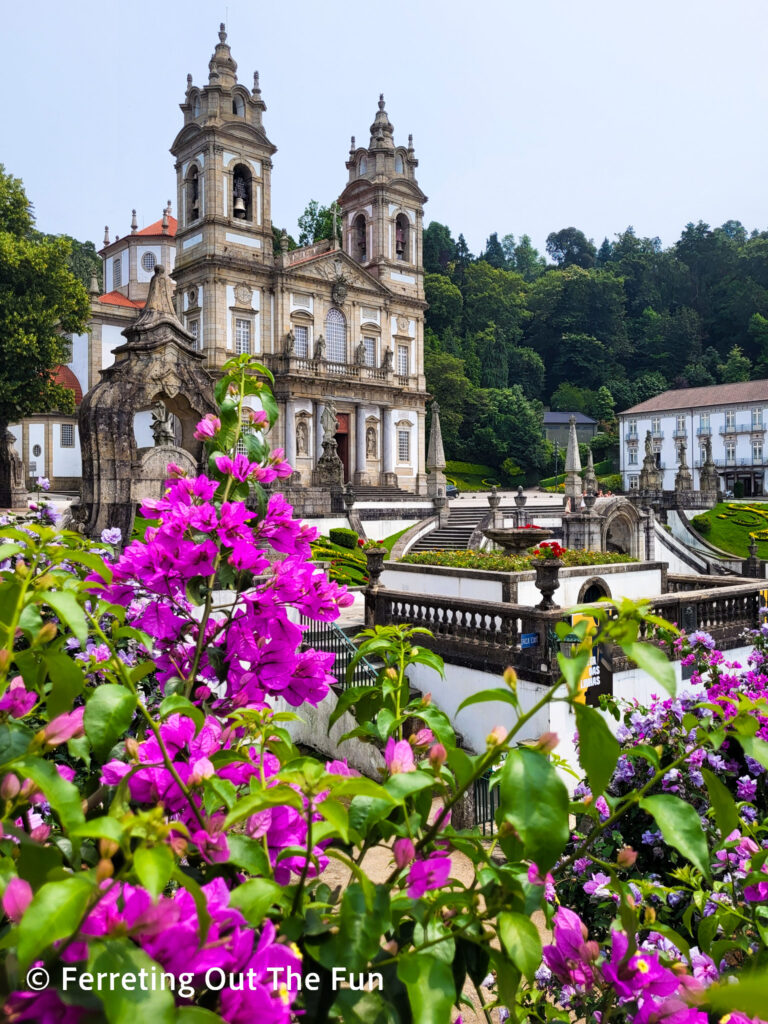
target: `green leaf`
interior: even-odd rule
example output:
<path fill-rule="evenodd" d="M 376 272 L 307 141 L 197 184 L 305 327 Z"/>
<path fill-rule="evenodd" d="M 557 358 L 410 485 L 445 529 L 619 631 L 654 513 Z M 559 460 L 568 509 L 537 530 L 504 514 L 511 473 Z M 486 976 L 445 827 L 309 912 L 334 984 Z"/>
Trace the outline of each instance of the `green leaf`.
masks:
<path fill-rule="evenodd" d="M 612 776 L 619 757 L 619 743 L 611 732 L 603 716 L 593 708 L 576 702 L 574 706 L 579 737 L 579 761 L 586 774 L 594 798 L 603 793 Z"/>
<path fill-rule="evenodd" d="M 52 651 L 46 651 L 43 657 L 48 673 L 52 682 L 52 686 L 47 702 L 48 715 L 52 718 L 72 710 L 75 698 L 83 692 L 84 686 L 84 674 L 78 663 L 64 653 Z"/>
<path fill-rule="evenodd" d="M 385 784 L 385 790 L 400 801 L 414 793 L 435 785 L 435 779 L 433 774 L 418 770 L 411 772 L 401 772 L 390 777 Z"/>
<path fill-rule="evenodd" d="M 768 970 L 764 970 L 741 974 L 736 984 L 722 983 L 711 985 L 706 991 L 706 1003 L 718 1013 L 730 1011 L 739 1011 L 751 1015 L 764 1015 L 766 1007 L 766 994 L 768 990 Z"/>
<path fill-rule="evenodd" d="M 55 768 L 53 763 L 37 757 L 26 757 L 15 762 L 14 768 L 22 778 L 26 776 L 34 781 L 44 793 L 53 810 L 57 813 L 65 830 L 72 831 L 84 823 L 81 795 L 77 786 L 63 779 Z"/>
<path fill-rule="evenodd" d="M 48 882 L 38 890 L 21 920 L 18 931 L 18 947 L 19 966 L 22 973 L 51 944 L 72 934 L 78 927 L 85 914 L 89 899 L 95 888 L 94 880 L 82 874 L 76 874 L 63 881 Z"/>
<path fill-rule="evenodd" d="M 709 879 L 710 869 L 708 847 L 698 814 L 691 805 L 670 794 L 659 794 L 647 797 L 640 801 L 639 806 L 653 816 L 667 844 L 675 848 Z"/>
<path fill-rule="evenodd" d="M 108 1024 L 134 1024 L 141 1020 L 158 1024 L 173 1024 L 176 1019 L 175 999 L 170 987 L 136 984 L 134 988 L 118 984 L 99 988 L 99 995 Z M 127 938 L 99 941 L 90 941 L 89 948 L 88 971 L 93 974 L 114 974 L 119 978 L 129 976 L 138 977 L 143 970 L 150 979 L 162 970 L 144 951 Z"/>
<path fill-rule="evenodd" d="M 581 686 L 581 681 L 585 670 L 590 660 L 590 654 L 587 650 L 568 657 L 561 652 L 558 652 L 557 659 L 560 670 L 568 685 L 570 691 L 573 693 Z"/>
<path fill-rule="evenodd" d="M 75 592 L 64 590 L 58 591 L 42 591 L 36 595 L 36 600 L 41 601 L 50 606 L 62 622 L 66 624 L 84 649 L 87 639 L 88 631 L 84 609 L 78 604 Z"/>
<path fill-rule="evenodd" d="M 230 833 L 227 838 L 229 850 L 229 861 L 253 875 L 271 875 L 271 869 L 268 857 L 261 842 L 247 836 L 234 833 Z"/>
<path fill-rule="evenodd" d="M 740 819 L 735 802 L 730 792 L 720 779 L 707 768 L 702 768 L 702 773 L 714 812 L 716 822 L 723 842 L 732 831 L 739 829 Z"/>
<path fill-rule="evenodd" d="M 155 900 L 166 887 L 175 868 L 175 858 L 169 846 L 163 845 L 156 845 L 152 847 L 139 847 L 134 853 L 133 866 L 135 872 L 141 883 L 151 894 Z"/>
<path fill-rule="evenodd" d="M 651 675 L 671 696 L 675 696 L 677 685 L 674 664 L 668 660 L 662 650 L 651 643 L 642 643 L 637 642 L 623 645 L 624 652 L 644 671 Z"/>
<path fill-rule="evenodd" d="M 569 836 L 568 819 L 569 798 L 567 790 L 557 771 L 544 754 L 528 748 L 519 748 L 509 751 L 502 770 L 500 787 L 500 813 L 516 830 L 524 844 L 526 856 L 535 862 L 542 875 L 551 868 L 566 845 Z"/>
<path fill-rule="evenodd" d="M 423 953 L 403 956 L 398 965 L 398 976 L 407 987 L 413 1024 L 446 1024 L 451 1018 L 451 1009 L 456 997 L 452 968 L 448 963 Z"/>
<path fill-rule="evenodd" d="M 284 888 L 267 878 L 254 878 L 233 888 L 229 901 L 230 905 L 239 909 L 252 927 L 259 927 L 271 905 L 281 903 L 284 892 Z"/>
<path fill-rule="evenodd" d="M 541 940 L 537 927 L 529 917 L 523 914 L 505 911 L 498 916 L 498 932 L 504 947 L 515 965 L 532 984 L 536 972 L 541 964 L 542 950 Z"/>
<path fill-rule="evenodd" d="M 515 707 L 519 706 L 519 700 L 507 687 L 479 691 L 473 694 L 462 702 L 457 709 L 457 713 L 465 708 L 475 704 L 496 701 L 509 704 Z"/>
<path fill-rule="evenodd" d="M 137 702 L 135 695 L 121 685 L 108 683 L 97 686 L 87 703 L 84 715 L 84 729 L 98 758 L 105 759 L 114 745 L 123 735 L 130 725 Z"/>
<path fill-rule="evenodd" d="M 736 738 L 743 750 L 745 754 L 757 761 L 765 768 L 768 769 L 768 742 L 751 736 L 741 735 L 737 735 Z"/>
<path fill-rule="evenodd" d="M 9 723 L 0 724 L 0 768 L 26 754 L 34 734 L 27 727 L 20 723 Z"/>
<path fill-rule="evenodd" d="M 163 700 L 159 708 L 159 715 L 162 721 L 173 714 L 179 714 L 192 719 L 195 724 L 197 732 L 201 729 L 205 720 L 202 710 L 181 694 L 176 693 L 170 695 Z"/>
<path fill-rule="evenodd" d="M 71 835 L 82 838 L 103 838 L 110 839 L 118 843 L 122 843 L 125 833 L 123 827 L 115 817 L 104 816 L 89 820 L 71 831 Z"/>
<path fill-rule="evenodd" d="M 327 798 L 317 805 L 317 809 L 322 816 L 335 828 L 345 843 L 349 841 L 349 818 L 347 808 L 341 803 L 330 798 Z"/>
<path fill-rule="evenodd" d="M 388 926 L 389 912 L 389 898 L 384 886 L 379 886 L 369 894 L 368 900 L 361 885 L 353 882 L 346 889 L 343 895 L 339 919 L 339 928 L 338 939 L 340 950 L 345 950 L 342 961 L 348 970 L 362 970 L 373 957 L 379 948 L 381 936 Z"/>

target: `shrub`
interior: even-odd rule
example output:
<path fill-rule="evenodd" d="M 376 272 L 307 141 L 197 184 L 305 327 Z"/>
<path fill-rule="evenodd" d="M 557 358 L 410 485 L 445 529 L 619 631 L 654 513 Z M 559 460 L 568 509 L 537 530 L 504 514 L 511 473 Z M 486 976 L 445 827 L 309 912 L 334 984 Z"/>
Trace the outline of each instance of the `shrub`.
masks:
<path fill-rule="evenodd" d="M 711 523 L 707 514 L 700 514 L 693 517 L 691 521 L 694 528 L 700 533 L 705 534 L 709 532 L 711 528 Z"/>
<path fill-rule="evenodd" d="M 611 474 L 601 478 L 599 478 L 599 486 L 604 492 L 609 490 L 615 493 L 623 490 L 623 480 L 621 474 Z"/>
<path fill-rule="evenodd" d="M 352 549 L 357 549 L 359 537 L 356 531 L 346 528 L 336 528 L 329 531 L 329 535 L 331 542 L 345 548 Z"/>

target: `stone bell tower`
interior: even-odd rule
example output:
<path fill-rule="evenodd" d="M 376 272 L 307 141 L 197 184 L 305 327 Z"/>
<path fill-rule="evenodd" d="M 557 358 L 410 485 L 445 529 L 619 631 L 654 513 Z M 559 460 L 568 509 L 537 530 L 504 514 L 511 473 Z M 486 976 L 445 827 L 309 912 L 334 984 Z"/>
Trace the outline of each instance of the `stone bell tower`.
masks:
<path fill-rule="evenodd" d="M 261 340 L 267 327 L 262 322 L 267 282 L 274 263 L 271 216 L 271 158 L 276 149 L 265 134 L 262 119 L 265 108 L 256 71 L 251 90 L 238 81 L 237 66 L 226 40 L 228 36 L 222 23 L 217 44 L 210 61 L 208 84 L 198 88 L 188 74 L 186 95 L 181 107 L 185 121 L 171 148 L 177 173 L 178 221 L 174 275 L 177 287 L 176 303 L 184 326 L 195 338 L 209 368 L 216 368 L 237 352 L 261 353 Z"/>
<path fill-rule="evenodd" d="M 418 165 L 410 135 L 407 147 L 395 146 L 393 127 L 386 112 L 384 98 L 381 94 L 374 121 L 370 128 L 369 148 L 356 147 L 353 135 L 347 165 L 349 180 L 340 198 L 344 249 L 392 292 L 423 300 L 422 232 L 423 206 L 427 199 L 416 181 L 415 170 Z"/>

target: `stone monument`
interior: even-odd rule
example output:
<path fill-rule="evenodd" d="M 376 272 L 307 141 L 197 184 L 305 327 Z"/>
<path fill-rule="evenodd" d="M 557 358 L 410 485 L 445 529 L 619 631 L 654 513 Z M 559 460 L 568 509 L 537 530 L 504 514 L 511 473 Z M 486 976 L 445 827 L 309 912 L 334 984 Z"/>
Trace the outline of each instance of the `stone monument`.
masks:
<path fill-rule="evenodd" d="M 676 494 L 689 493 L 693 490 L 693 481 L 691 471 L 687 464 L 685 440 L 681 440 L 677 448 L 678 462 L 678 469 L 675 479 L 675 490 Z"/>
<path fill-rule="evenodd" d="M 6 429 L 4 444 L 0 444 L 0 508 L 26 508 L 27 498 L 23 461 L 15 447 L 15 436 L 11 431 Z"/>
<path fill-rule="evenodd" d="M 711 494 L 716 497 L 717 492 L 719 488 L 719 478 L 715 464 L 712 455 L 712 446 L 711 437 L 707 436 L 705 440 L 705 458 L 699 474 L 699 491 Z"/>
<path fill-rule="evenodd" d="M 658 491 L 662 491 L 662 474 L 656 463 L 656 460 L 652 448 L 652 441 L 651 430 L 646 431 L 645 446 L 645 453 L 642 468 L 639 475 L 639 488 L 641 492 Z"/>
<path fill-rule="evenodd" d="M 344 470 L 343 464 L 338 454 L 338 446 L 335 436 L 338 426 L 335 404 L 329 400 L 325 406 L 320 421 L 323 431 L 323 437 L 322 444 L 323 452 L 312 475 L 314 485 L 340 490 L 343 484 Z"/>
<path fill-rule="evenodd" d="M 565 481 L 564 504 L 570 499 L 570 506 L 572 511 L 578 511 L 581 503 L 582 492 L 581 465 L 576 428 L 576 417 L 572 415 L 569 420 L 569 434 L 565 466 Z"/>
<path fill-rule="evenodd" d="M 588 460 L 583 482 L 585 493 L 590 493 L 594 495 L 598 494 L 598 483 L 594 466 L 593 454 L 590 447 L 588 454 Z"/>
<path fill-rule="evenodd" d="M 203 366 L 204 356 L 194 349 L 195 340 L 178 319 L 172 301 L 172 282 L 162 264 L 155 265 L 145 306 L 138 319 L 122 332 L 128 341 L 115 350 L 113 365 L 101 371 L 101 379 L 85 396 L 78 411 L 82 459 L 82 492 L 80 505 L 73 507 L 73 517 L 88 535 L 98 537 L 104 528 L 120 527 L 124 539 L 130 536 L 137 503 L 147 497 L 162 495 L 168 462 L 176 462 L 190 472 L 199 470 L 203 444 L 193 437 L 197 422 L 208 413 L 216 412 L 212 379 Z M 135 440 L 134 417 L 138 411 L 160 407 L 165 411 L 156 419 L 155 446 L 139 449 Z M 176 447 L 170 427 L 170 413 L 180 423 L 181 445 Z"/>

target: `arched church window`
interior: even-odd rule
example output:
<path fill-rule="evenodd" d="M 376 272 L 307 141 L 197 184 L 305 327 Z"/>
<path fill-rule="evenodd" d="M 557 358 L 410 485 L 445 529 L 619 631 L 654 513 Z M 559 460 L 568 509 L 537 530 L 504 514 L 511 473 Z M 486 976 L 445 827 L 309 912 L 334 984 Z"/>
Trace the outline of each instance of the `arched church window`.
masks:
<path fill-rule="evenodd" d="M 199 172 L 197 166 L 193 166 L 190 170 L 187 185 L 187 205 L 188 221 L 196 221 L 200 215 L 199 188 Z"/>
<path fill-rule="evenodd" d="M 402 155 L 398 154 L 395 159 L 395 174 L 404 174 L 404 163 Z"/>
<path fill-rule="evenodd" d="M 326 316 L 325 329 L 327 349 L 327 358 L 329 362 L 344 364 L 347 360 L 347 350 L 346 337 L 347 333 L 346 320 L 342 312 L 336 308 L 331 308 Z"/>
<path fill-rule="evenodd" d="M 409 232 L 410 226 L 407 217 L 402 213 L 397 216 L 395 223 L 395 251 L 397 259 L 409 262 Z"/>
<path fill-rule="evenodd" d="M 245 104 L 242 95 L 236 94 L 233 98 L 232 108 L 233 114 L 239 117 L 245 117 Z"/>
<path fill-rule="evenodd" d="M 232 200 L 233 204 L 232 216 L 237 219 L 251 221 L 252 217 L 252 182 L 250 170 L 245 165 L 237 165 L 233 172 Z"/>
<path fill-rule="evenodd" d="M 195 93 L 192 98 L 193 116 L 196 118 L 200 116 L 201 109 L 200 98 L 199 94 Z"/>
<path fill-rule="evenodd" d="M 367 170 L 367 162 L 364 156 L 360 158 L 359 167 L 359 174 L 365 174 Z"/>
<path fill-rule="evenodd" d="M 363 214 L 359 214 L 355 219 L 353 225 L 353 257 L 360 262 L 365 262 L 367 255 L 367 228 L 366 219 Z"/>

